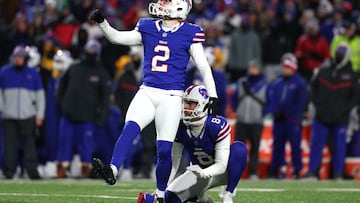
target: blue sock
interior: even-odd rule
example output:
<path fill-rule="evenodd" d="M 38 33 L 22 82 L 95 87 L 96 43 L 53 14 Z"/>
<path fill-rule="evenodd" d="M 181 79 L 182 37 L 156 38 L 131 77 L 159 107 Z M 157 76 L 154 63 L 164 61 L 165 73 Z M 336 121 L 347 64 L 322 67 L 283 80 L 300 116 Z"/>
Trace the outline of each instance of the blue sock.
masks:
<path fill-rule="evenodd" d="M 165 191 L 171 170 L 172 164 L 171 154 L 172 150 L 172 142 L 159 140 L 158 142 L 157 140 L 157 163 L 156 170 L 157 188 L 162 191 Z"/>
<path fill-rule="evenodd" d="M 231 145 L 230 150 L 230 155 L 229 159 L 227 172 L 228 174 L 228 180 L 226 190 L 232 193 L 236 187 L 245 169 L 247 162 L 247 149 L 245 144 L 239 141 L 236 141 Z"/>
<path fill-rule="evenodd" d="M 140 128 L 138 124 L 133 121 L 130 121 L 126 122 L 121 134 L 119 138 L 118 138 L 114 148 L 112 158 L 110 163 L 114 165 L 119 169 L 121 165 L 128 156 L 129 153 L 132 146 L 133 140 L 138 136 L 140 132 Z"/>
<path fill-rule="evenodd" d="M 165 202 L 174 203 L 182 203 L 181 201 L 176 194 L 170 191 L 166 191 L 165 194 Z"/>

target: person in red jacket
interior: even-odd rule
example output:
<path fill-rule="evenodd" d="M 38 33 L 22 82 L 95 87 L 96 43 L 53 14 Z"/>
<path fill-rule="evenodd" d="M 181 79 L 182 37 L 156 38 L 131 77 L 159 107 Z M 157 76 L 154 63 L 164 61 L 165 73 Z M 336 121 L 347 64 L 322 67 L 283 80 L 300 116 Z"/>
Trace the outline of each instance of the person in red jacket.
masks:
<path fill-rule="evenodd" d="M 299 62 L 299 73 L 303 76 L 306 81 L 310 80 L 313 74 L 313 71 L 319 68 L 325 62 L 330 58 L 330 54 L 329 45 L 325 38 L 319 32 L 319 25 L 316 19 L 310 19 L 305 25 L 305 30 L 303 35 L 301 35 L 297 41 L 295 49 L 295 54 Z"/>

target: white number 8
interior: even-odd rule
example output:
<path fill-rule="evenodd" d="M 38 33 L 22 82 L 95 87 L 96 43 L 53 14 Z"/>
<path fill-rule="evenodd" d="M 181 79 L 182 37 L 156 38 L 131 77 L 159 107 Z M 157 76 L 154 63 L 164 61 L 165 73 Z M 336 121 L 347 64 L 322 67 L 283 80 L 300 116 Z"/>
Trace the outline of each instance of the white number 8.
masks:
<path fill-rule="evenodd" d="M 206 153 L 202 151 L 195 151 L 194 154 L 194 156 L 196 156 L 198 160 L 201 165 L 209 165 L 213 163 L 214 163 L 214 159 L 211 157 L 213 156 L 211 156 Z"/>
<path fill-rule="evenodd" d="M 159 53 L 159 52 L 163 52 L 165 54 L 161 55 L 157 55 L 152 58 L 152 67 L 151 71 L 160 72 L 167 72 L 168 70 L 168 65 L 166 64 L 158 65 L 158 62 L 163 62 L 167 61 L 170 57 L 170 50 L 168 46 L 161 45 L 158 45 L 154 48 L 154 52 Z"/>
<path fill-rule="evenodd" d="M 211 122 L 216 124 L 220 124 L 221 120 L 217 118 L 216 119 L 215 117 L 211 119 Z"/>

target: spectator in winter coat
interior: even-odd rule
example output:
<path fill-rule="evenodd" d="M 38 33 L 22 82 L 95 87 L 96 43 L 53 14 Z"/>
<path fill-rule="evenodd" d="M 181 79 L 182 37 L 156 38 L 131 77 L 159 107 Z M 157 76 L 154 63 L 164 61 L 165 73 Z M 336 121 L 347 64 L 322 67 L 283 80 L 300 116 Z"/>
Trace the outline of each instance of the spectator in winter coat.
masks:
<path fill-rule="evenodd" d="M 243 15 L 241 19 L 241 27 L 233 32 L 231 36 L 230 43 L 227 70 L 231 76 L 230 78 L 230 82 L 234 82 L 240 77 L 246 75 L 248 63 L 252 60 L 255 59 L 261 60 L 261 49 L 262 51 L 259 35 L 250 27 L 249 22 L 249 18 L 247 15 Z"/>
<path fill-rule="evenodd" d="M 344 163 L 346 148 L 346 134 L 349 121 L 350 111 L 358 102 L 359 84 L 358 77 L 353 71 L 349 60 L 350 54 L 350 49 L 348 45 L 344 44 L 340 44 L 336 49 L 330 65 L 321 69 L 311 83 L 311 101 L 314 105 L 315 109 L 315 117 L 312 126 L 310 153 L 310 161 L 309 170 L 305 177 L 314 178 L 321 162 L 322 152 L 327 140 L 328 134 L 332 136 L 334 142 L 334 146 L 332 160 L 332 164 L 333 174 L 335 179 L 341 179 L 344 167 Z"/>
<path fill-rule="evenodd" d="M 237 116 L 236 133 L 236 140 L 239 140 L 245 143 L 246 139 L 249 139 L 251 145 L 249 171 L 251 179 L 257 179 L 258 177 L 257 173 L 258 165 L 258 155 L 260 139 L 262 131 L 263 125 L 263 114 L 266 101 L 266 95 L 267 83 L 264 74 L 262 73 L 261 66 L 259 62 L 255 60 L 249 63 L 248 72 L 246 76 L 241 78 L 237 81 L 237 85 L 234 93 L 232 97 L 232 104 L 233 108 L 236 112 Z"/>
<path fill-rule="evenodd" d="M 293 174 L 294 178 L 299 178 L 299 174 L 302 168 L 301 152 L 300 143 L 301 145 L 302 122 L 303 112 L 307 102 L 307 93 L 308 95 L 307 85 L 303 78 L 296 72 L 298 68 L 296 58 L 291 54 L 285 54 L 282 59 L 282 75 L 277 78 L 269 87 L 267 93 L 267 102 L 266 113 L 270 113 L 273 117 L 273 145 L 271 165 L 270 164 L 269 173 L 269 177 L 281 177 L 285 174 L 280 173 L 280 169 L 285 166 L 285 145 L 286 141 L 290 142 L 291 147 L 293 170 Z"/>
<path fill-rule="evenodd" d="M 58 152 L 58 165 L 57 178 L 65 178 L 68 167 L 73 155 L 73 143 L 76 141 L 77 151 L 80 155 L 82 166 L 81 172 L 83 177 L 89 177 L 90 173 L 90 168 L 93 152 L 93 133 L 94 123 L 101 125 L 105 124 L 107 117 L 109 106 L 109 101 L 110 87 L 111 83 L 108 75 L 98 59 L 101 49 L 100 43 L 95 40 L 89 40 L 86 45 L 81 61 L 77 63 L 73 63 L 60 79 L 56 97 L 57 102 L 63 115 L 60 121 L 60 130 Z"/>
<path fill-rule="evenodd" d="M 41 178 L 37 170 L 38 163 L 37 162 L 34 133 L 35 129 L 35 126 L 41 126 L 43 122 L 45 110 L 45 96 L 40 76 L 36 70 L 27 66 L 28 53 L 25 48 L 21 46 L 17 46 L 13 51 L 11 58 L 11 63 L 2 67 L 0 74 L 0 110 L 2 114 L 2 121 L 4 133 L 4 165 L 3 174 L 8 179 L 12 179 L 15 173 L 18 159 L 18 155 L 17 153 L 22 142 L 24 149 L 23 165 L 31 179 L 39 179 Z"/>
<path fill-rule="evenodd" d="M 313 71 L 317 69 L 330 58 L 330 54 L 329 45 L 325 38 L 319 33 L 319 25 L 316 19 L 312 19 L 305 23 L 305 33 L 298 38 L 297 43 L 295 49 L 295 54 L 299 62 L 299 73 L 303 76 L 306 81 L 310 80 L 313 74 Z"/>
<path fill-rule="evenodd" d="M 72 63 L 73 59 L 69 51 L 65 50 L 58 50 L 54 56 L 53 61 L 53 70 L 59 73 L 58 77 L 48 77 L 46 86 L 48 90 L 45 92 L 46 104 L 44 127 L 39 129 L 41 137 L 45 138 L 40 147 L 38 144 L 38 152 L 39 164 L 43 165 L 43 167 L 39 167 L 40 173 L 42 172 L 44 178 L 52 178 L 56 177 L 56 165 L 59 134 L 60 120 L 61 116 L 59 107 L 56 103 L 56 89 L 60 79 L 60 74 L 62 74 L 67 70 Z"/>
<path fill-rule="evenodd" d="M 360 73 L 360 37 L 358 33 L 357 32 L 356 23 L 347 21 L 343 23 L 343 32 L 338 35 L 334 37 L 330 45 L 331 52 L 331 56 L 334 57 L 335 55 L 335 50 L 339 45 L 339 44 L 343 43 L 347 44 L 350 48 L 350 59 L 352 68 L 355 72 Z"/>

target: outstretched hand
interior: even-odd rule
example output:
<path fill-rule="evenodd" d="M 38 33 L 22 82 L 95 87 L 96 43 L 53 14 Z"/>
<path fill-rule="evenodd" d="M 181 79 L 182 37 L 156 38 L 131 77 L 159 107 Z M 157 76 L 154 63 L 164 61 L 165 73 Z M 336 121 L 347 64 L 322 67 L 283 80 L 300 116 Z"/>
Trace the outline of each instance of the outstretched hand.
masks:
<path fill-rule="evenodd" d="M 187 167 L 187 171 L 188 170 L 192 171 L 195 175 L 201 178 L 209 178 L 212 176 L 209 174 L 205 172 L 207 171 L 203 169 L 198 165 L 191 165 Z"/>
<path fill-rule="evenodd" d="M 95 10 L 91 12 L 88 18 L 90 20 L 92 20 L 98 23 L 102 23 L 104 21 L 105 17 L 100 10 L 96 9 Z"/>

